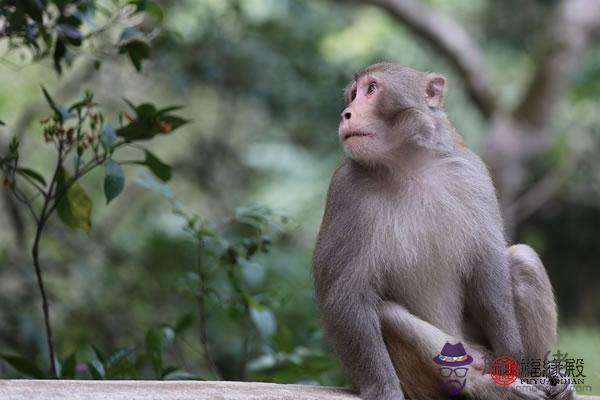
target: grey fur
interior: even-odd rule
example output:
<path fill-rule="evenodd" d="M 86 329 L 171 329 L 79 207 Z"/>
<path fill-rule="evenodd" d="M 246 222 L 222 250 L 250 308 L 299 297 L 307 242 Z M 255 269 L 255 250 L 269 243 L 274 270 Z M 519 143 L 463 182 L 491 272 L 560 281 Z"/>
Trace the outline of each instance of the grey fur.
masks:
<path fill-rule="evenodd" d="M 346 156 L 334 174 L 329 189 L 326 208 L 314 253 L 314 276 L 317 304 L 323 324 L 349 380 L 365 400 L 402 400 L 405 393 L 418 400 L 437 398 L 441 395 L 437 380 L 437 370 L 432 360 L 446 341 L 464 343 L 469 351 L 480 358 L 492 353 L 532 357 L 549 350 L 556 338 L 556 308 L 551 286 L 541 261 L 530 247 L 522 245 L 507 248 L 497 199 L 487 168 L 477 156 L 465 147 L 440 108 L 430 107 L 419 97 L 426 87 L 428 74 L 392 64 L 378 64 L 363 71 L 357 79 L 368 74 L 381 81 L 388 100 L 374 111 L 369 104 L 354 108 L 350 100 L 347 110 L 365 126 L 381 135 L 346 150 Z M 464 394 L 471 399 L 545 399 L 551 390 L 560 391 L 568 398 L 570 392 L 564 388 L 535 388 L 506 390 L 495 385 L 488 376 L 471 366 L 469 382 Z M 407 109 L 384 124 L 372 115 L 384 108 L 387 114 L 398 108 Z"/>

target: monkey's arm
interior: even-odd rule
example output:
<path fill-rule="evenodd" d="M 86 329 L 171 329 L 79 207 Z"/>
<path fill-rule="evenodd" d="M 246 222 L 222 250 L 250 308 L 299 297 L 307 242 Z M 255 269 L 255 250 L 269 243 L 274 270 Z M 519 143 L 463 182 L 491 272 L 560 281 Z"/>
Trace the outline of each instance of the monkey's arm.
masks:
<path fill-rule="evenodd" d="M 467 306 L 476 312 L 472 315 L 478 315 L 480 319 L 478 322 L 485 333 L 492 347 L 492 351 L 496 356 L 508 354 L 518 358 L 523 352 L 522 338 L 518 328 L 514 307 L 513 293 L 510 275 L 508 255 L 505 247 L 493 246 L 482 258 L 481 265 L 475 268 L 467 293 Z"/>
<path fill-rule="evenodd" d="M 351 382 L 359 391 L 362 399 L 373 400 L 400 400 L 404 399 L 399 382 L 384 342 L 381 331 L 375 296 L 351 290 L 345 294 L 337 293 L 331 288 L 327 288 L 325 293 L 317 293 L 317 298 L 321 298 L 319 305 L 324 325 L 340 360 L 347 376 Z"/>

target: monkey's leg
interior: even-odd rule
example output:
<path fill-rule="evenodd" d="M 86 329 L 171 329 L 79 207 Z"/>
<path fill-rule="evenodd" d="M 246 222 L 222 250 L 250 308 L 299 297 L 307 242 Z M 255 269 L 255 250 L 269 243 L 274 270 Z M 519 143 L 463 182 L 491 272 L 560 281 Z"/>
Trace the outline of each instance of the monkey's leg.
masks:
<path fill-rule="evenodd" d="M 524 355 L 526 359 L 535 358 L 543 358 L 547 352 L 551 350 L 555 344 L 557 336 L 557 316 L 556 305 L 551 284 L 545 269 L 540 259 L 534 250 L 529 246 L 520 244 L 509 247 L 508 249 L 514 300 L 514 306 L 524 349 Z"/>
<path fill-rule="evenodd" d="M 462 342 L 468 354 L 474 358 L 474 362 L 466 367 L 470 370 L 466 375 L 467 383 L 460 395 L 469 399 L 494 400 L 542 400 L 548 398 L 545 392 L 533 386 L 517 382 L 508 388 L 496 385 L 489 374 L 483 374 L 483 359 L 486 351 L 481 347 L 466 342 L 460 338 L 454 337 L 442 331 L 438 328 L 412 314 L 403 307 L 394 302 L 385 302 L 379 309 L 382 331 L 387 348 L 403 388 L 410 399 L 419 400 L 439 399 L 445 397 L 440 385 L 439 367 L 432 361 L 447 341 L 453 344 Z"/>

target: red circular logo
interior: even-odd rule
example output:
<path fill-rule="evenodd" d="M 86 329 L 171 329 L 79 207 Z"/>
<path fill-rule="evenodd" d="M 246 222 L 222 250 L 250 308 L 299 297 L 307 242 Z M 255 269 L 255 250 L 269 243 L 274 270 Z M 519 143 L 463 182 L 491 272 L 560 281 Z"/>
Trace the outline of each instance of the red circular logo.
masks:
<path fill-rule="evenodd" d="M 514 383 L 519 375 L 519 366 L 516 360 L 510 356 L 502 356 L 493 360 L 491 365 L 490 372 L 492 378 L 497 385 L 505 387 L 509 386 Z"/>

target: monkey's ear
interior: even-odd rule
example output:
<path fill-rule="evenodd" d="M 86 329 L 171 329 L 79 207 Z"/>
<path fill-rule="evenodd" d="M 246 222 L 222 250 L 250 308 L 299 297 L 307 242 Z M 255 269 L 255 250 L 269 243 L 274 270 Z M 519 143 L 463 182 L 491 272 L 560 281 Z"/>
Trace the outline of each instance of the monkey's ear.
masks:
<path fill-rule="evenodd" d="M 445 92 L 446 84 L 446 80 L 444 76 L 436 73 L 431 73 L 427 75 L 426 82 L 425 99 L 428 106 L 431 107 L 438 108 L 442 106 Z"/>

